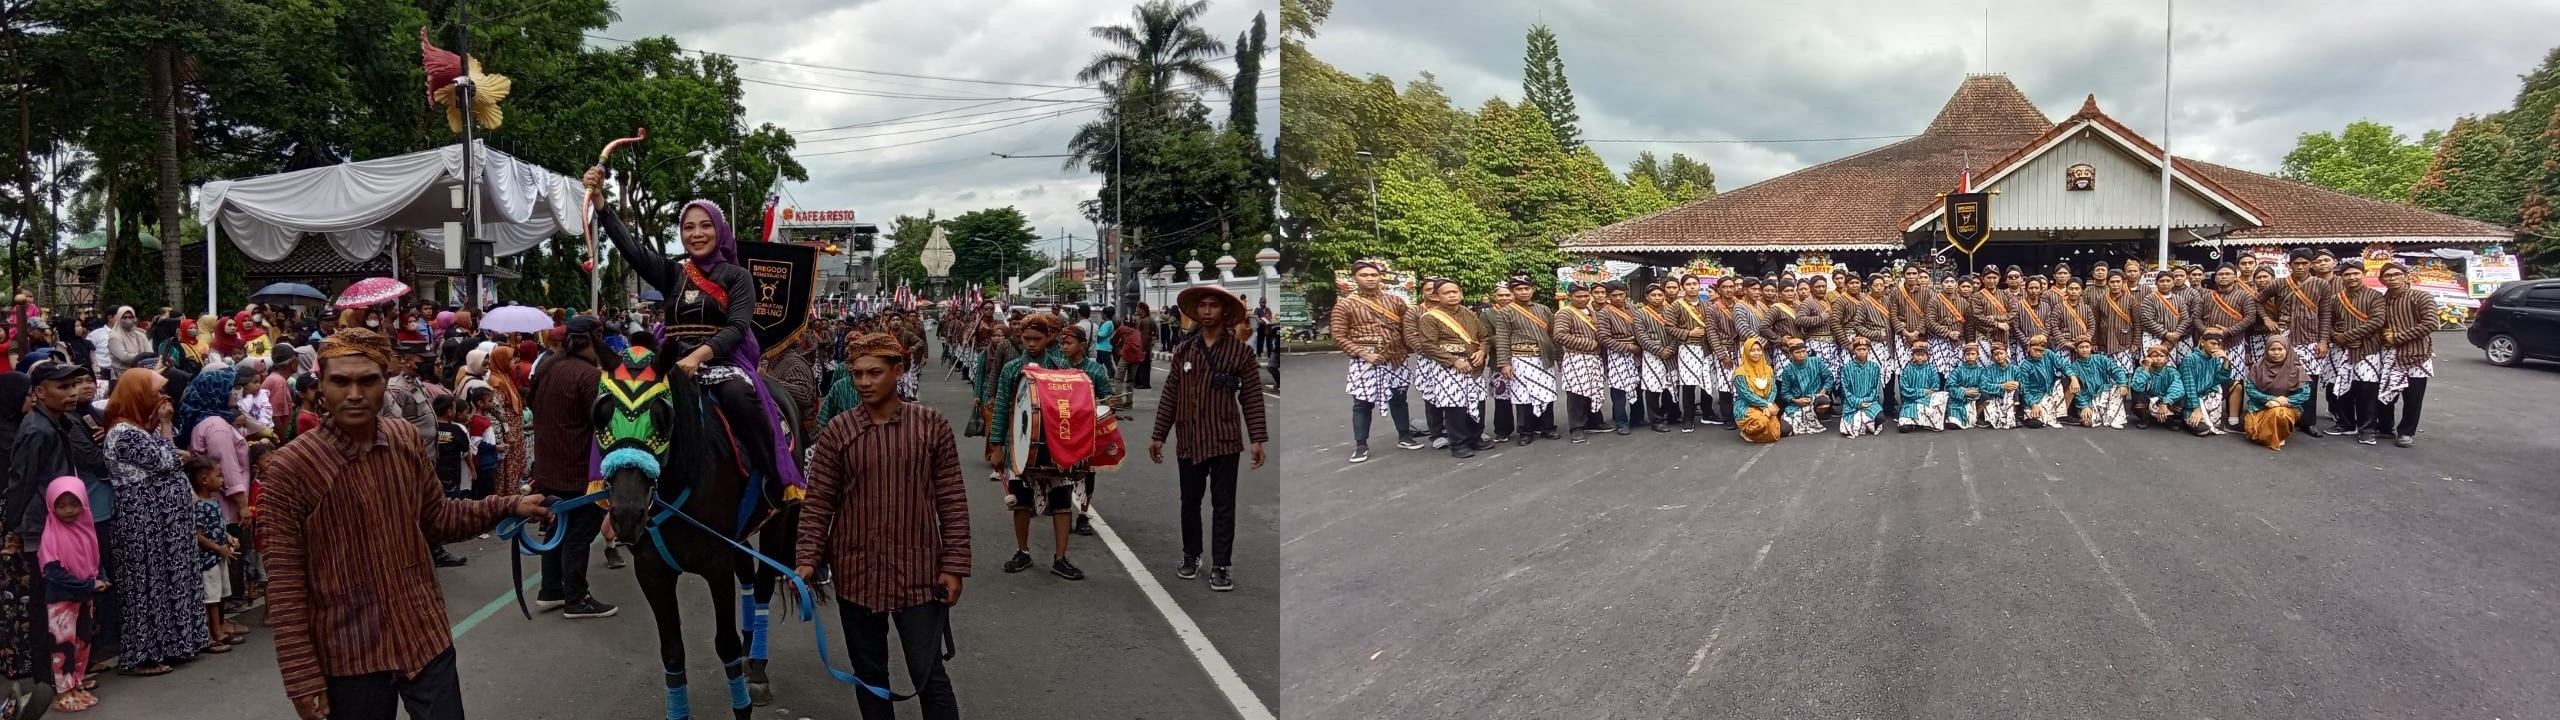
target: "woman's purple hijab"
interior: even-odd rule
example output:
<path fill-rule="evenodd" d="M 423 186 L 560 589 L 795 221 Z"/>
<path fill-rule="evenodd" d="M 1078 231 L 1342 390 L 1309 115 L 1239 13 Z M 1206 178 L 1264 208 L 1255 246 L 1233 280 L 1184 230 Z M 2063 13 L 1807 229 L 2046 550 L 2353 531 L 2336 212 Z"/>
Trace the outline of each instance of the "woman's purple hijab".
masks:
<path fill-rule="evenodd" d="M 789 438 L 781 429 L 779 408 L 760 373 L 761 347 L 753 332 L 748 332 L 734 345 L 729 358 L 730 363 L 746 372 L 765 412 L 770 434 L 775 445 L 776 469 L 785 484 L 806 489 L 806 481 L 796 463 Z M 694 259 L 705 270 L 725 264 L 734 264 L 737 259 L 737 245 L 731 226 L 718 206 L 707 200 L 697 199 L 687 203 L 684 210 L 703 209 L 712 224 L 716 240 L 709 257 Z M 653 329 L 662 342 L 665 338 L 662 324 Z"/>

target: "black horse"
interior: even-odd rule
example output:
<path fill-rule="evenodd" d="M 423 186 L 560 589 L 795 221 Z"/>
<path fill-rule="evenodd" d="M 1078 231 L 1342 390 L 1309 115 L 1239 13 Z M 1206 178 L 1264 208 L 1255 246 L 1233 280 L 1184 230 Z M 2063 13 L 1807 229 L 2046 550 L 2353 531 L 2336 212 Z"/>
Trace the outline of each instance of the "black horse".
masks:
<path fill-rule="evenodd" d="M 718 419 L 716 406 L 690 377 L 679 374 L 661 381 L 654 374 L 621 380 L 623 387 L 600 399 L 600 404 L 622 401 L 665 402 L 655 422 L 599 424 L 609 442 L 664 448 L 643 463 L 609 455 L 606 465 L 611 519 L 619 536 L 634 544 L 634 569 L 658 627 L 669 720 L 690 718 L 681 608 L 675 589 L 680 574 L 693 573 L 711 581 L 715 648 L 723 667 L 734 717 L 745 720 L 756 706 L 772 702 L 759 633 L 780 574 L 741 551 L 737 545 L 753 534 L 756 547 L 787 562 L 796 538 L 797 508 L 777 510 L 761 490 L 752 490 L 738 451 Z M 773 396 L 785 417 L 785 430 L 796 429 L 801 411 L 785 393 Z M 626 435 L 652 431 L 663 433 L 663 444 Z M 723 584 L 738 582 L 739 592 L 733 596 Z"/>

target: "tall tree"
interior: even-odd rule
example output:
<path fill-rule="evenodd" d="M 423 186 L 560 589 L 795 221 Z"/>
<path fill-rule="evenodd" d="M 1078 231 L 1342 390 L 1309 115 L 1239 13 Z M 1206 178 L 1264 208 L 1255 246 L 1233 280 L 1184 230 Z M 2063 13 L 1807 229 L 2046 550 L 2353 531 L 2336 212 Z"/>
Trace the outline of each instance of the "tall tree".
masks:
<path fill-rule="evenodd" d="M 2337 136 L 2325 131 L 2301 134 L 2295 149 L 2287 154 L 2277 176 L 2368 198 L 2404 202 L 2412 186 L 2425 175 L 2442 133 L 2432 130 L 2415 143 L 2385 125 L 2368 121 L 2355 121 Z"/>
<path fill-rule="evenodd" d="M 1528 32 L 1524 74 L 1524 102 L 1540 109 L 1560 146 L 1569 149 L 1579 146 L 1579 117 L 1555 36 L 1549 28 L 1541 24 L 1532 26 Z"/>
<path fill-rule="evenodd" d="M 2503 126 L 2495 120 L 2466 116 L 2457 119 L 2438 144 L 2426 174 L 2411 188 L 2409 200 L 2420 207 L 2501 225 L 2514 225 L 2521 186 L 2509 174 L 2514 147 Z"/>
<path fill-rule="evenodd" d="M 937 224 L 934 212 L 929 210 L 921 217 L 902 215 L 893 220 L 891 230 L 882 238 L 889 243 L 880 260 L 883 283 L 907 282 L 912 287 L 926 287 L 930 280 L 922 261 L 923 250 L 930 240 L 932 230 Z"/>
<path fill-rule="evenodd" d="M 952 276 L 961 282 L 1003 281 L 1012 278 L 1027 276 L 1039 270 L 1039 257 L 1031 249 L 1031 244 L 1040 237 L 1031 227 L 1025 215 L 1015 208 L 1009 207 L 975 210 L 944 221 L 947 238 L 955 254 Z"/>
<path fill-rule="evenodd" d="M 1482 293 L 1507 275 L 1503 253 L 1495 241 L 1495 220 L 1441 177 L 1441 171 L 1421 156 L 1408 154 L 1384 163 L 1379 180 L 1381 236 L 1358 254 L 1397 257 L 1408 272 L 1453 278 L 1472 291 Z"/>
<path fill-rule="evenodd" d="M 1265 16 L 1261 13 L 1257 13 L 1249 30 L 1239 35 L 1236 46 L 1235 64 L 1237 68 L 1230 91 L 1230 111 L 1227 121 L 1228 132 L 1248 137 L 1258 137 L 1258 93 L 1262 77 L 1263 56 L 1268 52 Z"/>
<path fill-rule="evenodd" d="M 1673 153 L 1668 163 L 1661 162 L 1651 151 L 1643 151 L 1629 166 L 1625 176 L 1627 182 L 1634 183 L 1640 176 L 1649 178 L 1655 187 L 1669 192 L 1687 185 L 1692 196 L 1681 201 L 1703 196 L 1710 197 L 1715 194 L 1715 184 L 1713 171 L 1704 160 L 1692 158 L 1682 153 Z"/>

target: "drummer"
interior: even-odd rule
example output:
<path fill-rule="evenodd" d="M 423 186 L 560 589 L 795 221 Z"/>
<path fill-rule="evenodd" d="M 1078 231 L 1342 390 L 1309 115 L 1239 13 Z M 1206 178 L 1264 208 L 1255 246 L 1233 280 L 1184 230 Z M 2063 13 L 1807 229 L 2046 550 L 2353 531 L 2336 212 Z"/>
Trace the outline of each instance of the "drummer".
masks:
<path fill-rule="evenodd" d="M 1035 461 L 1007 481 L 1007 507 L 1012 510 L 1017 551 L 1002 567 L 1006 573 L 1020 573 L 1035 564 L 1028 550 L 1029 529 L 1034 514 L 1051 517 L 1055 547 L 1051 573 L 1068 580 L 1082 580 L 1086 576 L 1067 559 L 1075 512 L 1084 504 L 1084 488 L 1070 472 L 1047 462 L 1036 448 L 1029 454 Z M 1039 438 L 1009 438 L 1018 388 L 1026 366 L 1061 369 L 1074 368 L 1053 344 L 1064 326 L 1058 316 L 1042 312 L 1027 317 L 1017 325 L 1014 337 L 1021 352 L 991 377 L 993 390 L 986 459 L 1000 468 L 1007 467 L 1008 442 L 1035 443 Z"/>

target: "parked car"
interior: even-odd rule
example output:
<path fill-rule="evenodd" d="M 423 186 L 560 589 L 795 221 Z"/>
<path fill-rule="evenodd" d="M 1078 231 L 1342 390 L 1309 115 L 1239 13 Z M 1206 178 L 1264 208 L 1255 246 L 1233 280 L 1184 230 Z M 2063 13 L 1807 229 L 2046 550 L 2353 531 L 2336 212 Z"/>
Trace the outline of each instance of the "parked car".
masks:
<path fill-rule="evenodd" d="M 2507 283 L 2485 299 L 2466 335 L 2471 344 L 2482 349 L 2488 361 L 2496 365 L 2513 367 L 2525 360 L 2560 361 L 2560 279 L 2540 279 Z"/>

